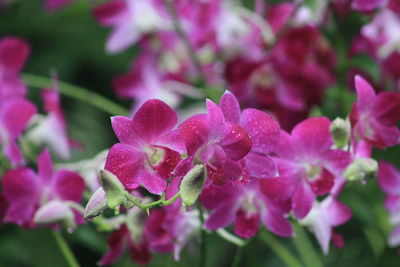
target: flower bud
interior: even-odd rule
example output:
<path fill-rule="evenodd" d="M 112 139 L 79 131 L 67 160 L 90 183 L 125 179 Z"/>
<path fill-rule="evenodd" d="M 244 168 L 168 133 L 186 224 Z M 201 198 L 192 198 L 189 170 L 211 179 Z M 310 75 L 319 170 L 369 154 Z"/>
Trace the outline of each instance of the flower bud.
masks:
<path fill-rule="evenodd" d="M 117 177 L 113 174 L 105 170 L 100 170 L 100 181 L 103 189 L 107 197 L 107 204 L 109 208 L 114 210 L 116 212 L 114 213 L 119 213 L 119 208 L 121 204 L 125 204 L 126 202 L 126 198 L 125 196 L 126 192 L 122 184 Z"/>
<path fill-rule="evenodd" d="M 344 172 L 344 177 L 349 181 L 366 181 L 375 178 L 377 173 L 378 167 L 378 162 L 371 158 L 358 158 L 360 159 L 355 159 L 347 168 Z"/>
<path fill-rule="evenodd" d="M 331 123 L 330 128 L 330 132 L 337 148 L 341 149 L 345 147 L 348 143 L 350 138 L 351 127 L 350 123 L 348 119 L 345 120 L 340 118 L 337 118 Z"/>
<path fill-rule="evenodd" d="M 94 193 L 89 200 L 85 208 L 84 215 L 84 219 L 90 219 L 95 217 L 99 215 L 107 209 L 108 202 L 107 199 L 106 195 L 102 187 L 99 187 Z"/>
<path fill-rule="evenodd" d="M 68 228 L 74 228 L 76 225 L 74 220 L 74 216 L 73 212 L 69 206 L 64 202 L 57 200 L 52 200 L 40 207 L 36 213 L 35 213 L 33 221 L 37 224 L 42 224 L 61 223 Z"/>
<path fill-rule="evenodd" d="M 204 165 L 195 165 L 184 177 L 181 183 L 180 188 L 180 192 L 181 198 L 183 202 L 186 206 L 190 206 L 194 204 L 199 196 L 204 185 L 206 180 L 206 169 Z"/>

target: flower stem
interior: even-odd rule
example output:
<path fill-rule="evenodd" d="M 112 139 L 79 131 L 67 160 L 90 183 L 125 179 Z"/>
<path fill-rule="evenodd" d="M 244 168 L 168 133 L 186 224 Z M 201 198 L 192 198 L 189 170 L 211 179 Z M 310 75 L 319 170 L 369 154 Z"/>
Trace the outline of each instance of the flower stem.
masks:
<path fill-rule="evenodd" d="M 323 265 L 319 258 L 317 253 L 314 248 L 302 226 L 295 224 L 294 226 L 296 234 L 296 235 L 293 239 L 295 245 L 302 259 L 304 264 L 309 267 L 322 267 Z"/>
<path fill-rule="evenodd" d="M 239 247 L 241 247 L 245 246 L 246 242 L 240 238 L 230 233 L 223 228 L 219 229 L 216 232 L 218 235 L 227 241 Z"/>
<path fill-rule="evenodd" d="M 291 252 L 277 239 L 271 234 L 266 231 L 262 231 L 260 235 L 261 240 L 263 240 L 275 253 L 288 267 L 303 267 L 303 266 Z"/>
<path fill-rule="evenodd" d="M 164 206 L 170 205 L 171 204 L 175 201 L 180 197 L 180 192 L 178 192 L 178 193 L 174 195 L 174 196 L 167 200 L 162 199 L 161 205 Z"/>
<path fill-rule="evenodd" d="M 207 239 L 206 235 L 207 235 L 206 231 L 204 228 L 204 214 L 202 206 L 198 203 L 199 217 L 201 223 L 200 226 L 201 244 L 200 266 L 201 267 L 205 267 L 207 262 Z"/>
<path fill-rule="evenodd" d="M 244 248 L 244 246 L 239 246 L 236 250 L 236 251 L 231 267 L 239 267 Z"/>
<path fill-rule="evenodd" d="M 71 250 L 66 242 L 60 233 L 56 231 L 52 231 L 54 237 L 59 247 L 67 262 L 70 267 L 80 267 L 80 266 Z"/>
<path fill-rule="evenodd" d="M 176 193 L 174 196 L 167 200 L 164 200 L 164 196 L 162 196 L 159 200 L 151 202 L 146 204 L 142 204 L 140 201 L 140 198 L 135 197 L 130 194 L 127 191 L 125 195 L 127 199 L 133 203 L 133 204 L 141 209 L 146 210 L 152 207 L 160 205 L 163 206 L 167 206 L 171 204 L 175 201 L 180 197 L 180 192 Z"/>
<path fill-rule="evenodd" d="M 66 82 L 59 81 L 60 93 L 73 98 L 80 100 L 100 109 L 112 115 L 124 115 L 129 114 L 129 110 L 111 101 L 106 98 L 87 89 L 66 83 Z M 26 73 L 21 75 L 25 83 L 29 86 L 35 88 L 43 89 L 47 87 L 52 84 L 53 80 L 49 78 Z"/>

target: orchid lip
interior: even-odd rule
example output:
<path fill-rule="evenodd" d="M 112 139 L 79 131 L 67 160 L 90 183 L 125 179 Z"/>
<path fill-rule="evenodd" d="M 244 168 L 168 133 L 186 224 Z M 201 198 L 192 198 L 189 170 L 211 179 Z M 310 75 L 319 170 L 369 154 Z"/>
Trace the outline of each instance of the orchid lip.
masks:
<path fill-rule="evenodd" d="M 144 151 L 146 153 L 148 161 L 150 162 L 152 166 L 155 166 L 162 162 L 162 161 L 164 158 L 165 154 L 165 150 L 162 148 L 154 146 L 145 146 Z"/>

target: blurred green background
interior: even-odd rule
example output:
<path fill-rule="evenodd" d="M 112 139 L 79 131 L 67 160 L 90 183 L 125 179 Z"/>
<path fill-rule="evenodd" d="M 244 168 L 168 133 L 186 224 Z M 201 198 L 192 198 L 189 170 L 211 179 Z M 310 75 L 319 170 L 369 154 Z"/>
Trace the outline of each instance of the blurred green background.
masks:
<path fill-rule="evenodd" d="M 40 0 L 21 0 L 0 11 L 0 37 L 10 35 L 22 37 L 30 43 L 32 51 L 24 72 L 48 77 L 51 71 L 57 71 L 60 80 L 89 89 L 129 108 L 131 102 L 117 99 L 110 88 L 112 78 L 127 71 L 137 51 L 133 47 L 118 55 L 109 55 L 105 53 L 104 45 L 110 30 L 98 25 L 90 14 L 91 5 L 89 1 L 80 1 L 56 13 L 49 13 L 44 10 Z M 396 250 L 387 247 L 386 242 L 389 229 L 387 214 L 383 207 L 384 194 L 378 188 L 375 180 L 364 186 L 353 184 L 346 188 L 340 199 L 351 207 L 354 215 L 350 222 L 338 228 L 338 232 L 343 234 L 346 244 L 345 248 L 339 249 L 332 247 L 329 254 L 324 257 L 313 235 L 308 235 L 314 249 L 308 248 L 304 241 L 295 242 L 291 239 L 275 238 L 301 259 L 312 260 L 315 251 L 325 266 L 400 266 L 400 260 Z M 49 230 L 24 230 L 12 225 L 1 225 L 0 230 L 0 267 L 34 266 L 38 267 L 55 266 L 59 267 L 68 266 Z M 316 114 L 323 114 L 332 118 L 339 115 L 345 116 L 354 97 L 346 88 L 346 73 L 350 67 L 354 65 L 362 68 L 374 77 L 379 76 L 378 69 L 369 57 L 360 57 L 350 62 L 346 57 L 346 49 L 352 37 L 366 19 L 359 15 L 351 15 L 348 19 L 335 27 L 327 27 L 324 32 L 338 53 L 339 59 L 337 85 L 327 92 L 327 99 L 321 109 L 316 110 Z M 68 122 L 69 131 L 72 138 L 84 144 L 85 149 L 74 151 L 72 161 L 90 158 L 116 141 L 109 122 L 109 115 L 84 103 L 64 96 L 62 102 Z M 72 234 L 63 233 L 82 267 L 95 266 L 101 255 L 106 249 L 106 234 L 97 232 L 92 225 L 86 224 Z M 286 266 L 261 237 L 252 239 L 242 252 L 241 266 Z M 208 238 L 208 266 L 230 266 L 237 249 L 213 233 Z M 198 266 L 198 247 L 194 246 L 183 251 L 181 263 L 174 262 L 171 255 L 155 255 L 151 266 Z M 399 165 L 400 148 L 396 147 L 383 151 L 376 151 L 376 156 L 380 159 L 386 159 Z M 113 266 L 135 266 L 127 255 Z M 39 90 L 31 88 L 29 97 L 41 105 L 39 99 Z M 303 248 L 300 253 L 296 246 Z"/>

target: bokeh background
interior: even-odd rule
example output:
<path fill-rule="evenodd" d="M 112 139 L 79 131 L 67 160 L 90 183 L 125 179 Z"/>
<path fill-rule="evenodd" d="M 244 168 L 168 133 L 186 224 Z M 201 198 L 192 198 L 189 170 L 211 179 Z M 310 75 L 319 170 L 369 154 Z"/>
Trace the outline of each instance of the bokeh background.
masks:
<path fill-rule="evenodd" d="M 109 31 L 96 23 L 90 11 L 94 4 L 89 1 L 79 1 L 55 13 L 45 11 L 41 0 L 21 0 L 0 11 L 0 37 L 10 35 L 21 37 L 31 44 L 31 55 L 23 72 L 48 77 L 51 72 L 57 72 L 60 80 L 83 87 L 102 95 L 129 108 L 130 101 L 118 99 L 111 89 L 112 78 L 127 71 L 137 51 L 132 47 L 125 52 L 114 55 L 107 54 L 104 47 Z M 386 242 L 389 231 L 388 216 L 383 207 L 384 196 L 378 186 L 376 180 L 372 180 L 366 185 L 353 184 L 347 187 L 339 199 L 352 208 L 353 214 L 351 221 L 339 227 L 347 245 L 341 250 L 332 246 L 329 255 L 323 255 L 314 237 L 309 235 L 310 244 L 297 244 L 291 239 L 274 238 L 299 256 L 298 245 L 303 257 L 320 257 L 325 266 L 400 266 L 400 260 L 397 249 L 388 248 Z M 379 75 L 378 68 L 372 59 L 367 56 L 362 55 L 350 60 L 346 57 L 346 50 L 354 33 L 358 32 L 366 18 L 359 14 L 353 13 L 334 28 L 325 29 L 324 33 L 338 54 L 339 63 L 337 67 L 337 84 L 328 90 L 322 107 L 313 111 L 315 115 L 322 114 L 329 117 L 344 116 L 349 112 L 351 104 L 355 97 L 347 85 L 347 74 L 350 68 L 357 67 L 374 77 Z M 0 266 L 33 266 L 38 267 L 55 266 L 59 267 L 68 266 L 49 230 L 26 230 L 8 224 L 0 226 Z M 70 137 L 84 144 L 85 149 L 73 151 L 72 161 L 89 158 L 112 145 L 116 140 L 110 126 L 109 115 L 100 110 L 79 101 L 63 96 L 62 103 L 68 121 Z M 95 266 L 101 255 L 106 249 L 106 234 L 97 232 L 93 225 L 87 224 L 71 234 L 63 233 L 81 265 L 85 267 Z M 241 266 L 285 266 L 268 245 L 264 244 L 262 235 L 251 240 L 242 253 Z M 231 266 L 236 248 L 214 234 L 209 234 L 207 247 L 209 266 Z M 174 262 L 171 255 L 156 255 L 149 266 L 198 266 L 198 247 L 188 247 L 182 254 L 182 260 L 178 263 Z M 400 166 L 400 146 L 383 151 L 375 151 L 376 159 L 386 159 Z M 115 266 L 136 266 L 126 254 Z M 28 97 L 39 104 L 39 90 L 31 88 Z"/>

